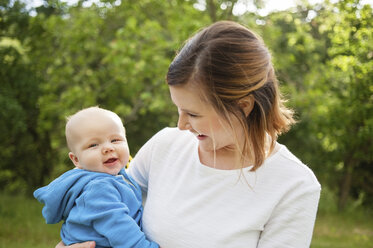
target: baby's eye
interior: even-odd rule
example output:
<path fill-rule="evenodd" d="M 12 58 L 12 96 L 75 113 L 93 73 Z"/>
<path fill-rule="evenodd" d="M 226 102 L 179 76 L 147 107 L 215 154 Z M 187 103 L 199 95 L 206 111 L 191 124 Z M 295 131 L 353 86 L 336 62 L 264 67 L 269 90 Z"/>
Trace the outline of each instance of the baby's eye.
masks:
<path fill-rule="evenodd" d="M 112 142 L 113 143 L 121 141 L 120 139 L 112 139 L 111 143 Z"/>
<path fill-rule="evenodd" d="M 91 143 L 88 147 L 88 148 L 92 148 L 98 146 L 98 144 L 94 143 L 92 145 Z"/>

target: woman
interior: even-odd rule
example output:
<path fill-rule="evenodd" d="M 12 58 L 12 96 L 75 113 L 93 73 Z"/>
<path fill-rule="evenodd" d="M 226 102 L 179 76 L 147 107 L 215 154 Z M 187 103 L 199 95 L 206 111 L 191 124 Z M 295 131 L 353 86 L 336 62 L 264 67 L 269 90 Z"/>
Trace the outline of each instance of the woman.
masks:
<path fill-rule="evenodd" d="M 269 52 L 259 37 L 245 27 L 233 22 L 220 21 L 202 30 L 189 39 L 170 65 L 167 77 L 171 98 L 179 112 L 178 128 L 165 128 L 150 139 L 139 151 L 130 166 L 129 173 L 147 193 L 147 200 L 144 207 L 143 229 L 147 236 L 164 248 L 231 247 L 309 247 L 311 241 L 320 193 L 320 185 L 312 171 L 287 150 L 287 148 L 276 141 L 279 134 L 287 131 L 294 122 L 291 111 L 283 105 Z M 88 243 L 72 245 L 71 247 L 89 247 Z M 60 244 L 56 247 L 64 247 Z"/>

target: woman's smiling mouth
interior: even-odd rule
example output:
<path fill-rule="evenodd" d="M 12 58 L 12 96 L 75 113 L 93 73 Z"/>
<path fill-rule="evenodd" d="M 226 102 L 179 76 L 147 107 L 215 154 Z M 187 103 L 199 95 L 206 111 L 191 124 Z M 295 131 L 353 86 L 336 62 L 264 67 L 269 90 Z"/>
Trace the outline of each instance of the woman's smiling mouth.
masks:
<path fill-rule="evenodd" d="M 208 137 L 205 135 L 199 134 L 198 136 L 197 134 L 197 139 L 199 140 L 203 140 Z"/>

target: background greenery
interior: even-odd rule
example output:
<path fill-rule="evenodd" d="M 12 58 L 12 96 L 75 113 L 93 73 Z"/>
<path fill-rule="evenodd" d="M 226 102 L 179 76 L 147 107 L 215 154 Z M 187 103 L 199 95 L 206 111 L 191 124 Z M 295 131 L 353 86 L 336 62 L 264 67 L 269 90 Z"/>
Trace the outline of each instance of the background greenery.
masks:
<path fill-rule="evenodd" d="M 201 28 L 217 20 L 228 19 L 240 22 L 261 35 L 270 49 L 284 95 L 289 99 L 288 104 L 296 110 L 298 122 L 290 132 L 280 137 L 281 142 L 313 169 L 323 187 L 320 209 L 321 223 L 325 223 L 325 230 L 333 230 L 327 223 L 331 224 L 343 217 L 346 229 L 356 224 L 351 218 L 358 221 L 362 213 L 373 208 L 373 70 L 373 15 L 372 6 L 363 4 L 360 0 L 346 0 L 335 3 L 325 2 L 313 6 L 302 0 L 292 11 L 274 12 L 262 17 L 257 11 L 234 15 L 235 6 L 243 2 L 255 5 L 258 11 L 265 1 L 237 1 L 207 0 L 197 9 L 198 0 L 101 0 L 89 5 L 83 0 L 72 6 L 58 0 L 46 0 L 42 6 L 33 8 L 18 0 L 0 0 L 0 189 L 5 195 L 1 197 L 15 203 L 14 207 L 26 204 L 32 206 L 34 200 L 26 200 L 36 188 L 46 184 L 53 178 L 72 167 L 67 155 L 64 136 L 65 117 L 84 107 L 97 105 L 117 112 L 125 122 L 132 156 L 146 140 L 163 127 L 176 125 L 177 113 L 169 98 L 165 77 L 169 63 L 184 40 Z M 373 227 L 368 225 L 359 229 L 364 230 L 361 242 L 372 240 Z M 1 218 L 8 216 L 8 208 L 1 206 L 0 210 Z M 10 237 L 4 229 L 0 229 L 0 237 Z M 316 224 L 315 236 L 321 230 Z M 14 200 L 9 194 L 18 195 Z M 14 218 L 21 223 L 23 218 Z M 339 238 L 331 235 L 330 240 Z M 331 247 L 325 245 L 313 247 Z"/>

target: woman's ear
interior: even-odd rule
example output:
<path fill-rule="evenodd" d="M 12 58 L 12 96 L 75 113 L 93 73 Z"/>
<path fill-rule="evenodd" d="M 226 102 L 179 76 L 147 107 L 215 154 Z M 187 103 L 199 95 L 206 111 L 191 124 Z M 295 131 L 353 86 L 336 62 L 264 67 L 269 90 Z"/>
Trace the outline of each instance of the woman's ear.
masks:
<path fill-rule="evenodd" d="M 255 101 L 253 96 L 251 95 L 248 96 L 239 100 L 238 104 L 241 109 L 244 113 L 246 117 L 250 114 L 254 106 L 254 101 Z"/>
<path fill-rule="evenodd" d="M 70 152 L 69 153 L 69 157 L 74 164 L 77 168 L 81 168 L 80 163 L 79 165 L 79 161 L 77 155 L 76 157 L 74 153 Z"/>

